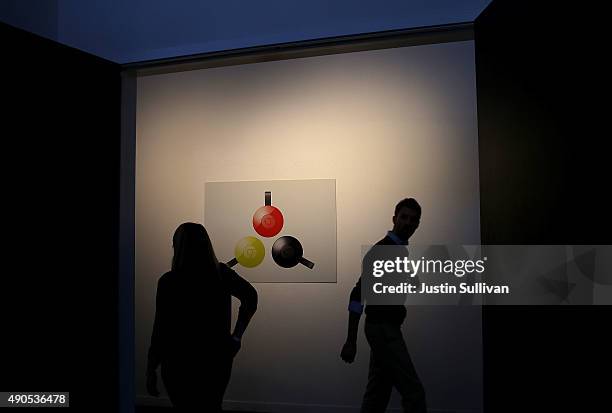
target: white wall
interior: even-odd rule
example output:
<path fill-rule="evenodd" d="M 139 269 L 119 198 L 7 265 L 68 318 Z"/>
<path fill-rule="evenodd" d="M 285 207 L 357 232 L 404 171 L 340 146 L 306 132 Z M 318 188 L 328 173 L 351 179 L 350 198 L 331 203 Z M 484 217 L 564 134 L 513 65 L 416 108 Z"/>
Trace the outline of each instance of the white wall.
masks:
<path fill-rule="evenodd" d="M 358 406 L 365 388 L 369 349 L 361 332 L 357 362 L 349 367 L 338 358 L 346 333 L 348 295 L 359 272 L 361 245 L 377 242 L 390 227 L 395 203 L 406 196 L 414 196 L 423 206 L 421 225 L 411 242 L 472 244 L 480 242 L 474 43 L 470 41 L 269 62 L 138 78 L 136 189 L 136 394 L 145 396 L 144 377 L 146 356 L 153 318 L 156 280 L 169 268 L 172 253 L 171 238 L 176 227 L 183 221 L 204 221 L 204 181 L 333 178 L 337 183 L 338 284 L 254 284 L 260 296 L 260 306 L 245 337 L 226 396 L 237 407 L 261 408 L 270 411 L 334 410 L 333 406 Z M 426 388 L 430 409 L 481 409 L 482 379 L 481 321 L 479 307 L 410 307 L 404 330 L 407 345 Z"/>

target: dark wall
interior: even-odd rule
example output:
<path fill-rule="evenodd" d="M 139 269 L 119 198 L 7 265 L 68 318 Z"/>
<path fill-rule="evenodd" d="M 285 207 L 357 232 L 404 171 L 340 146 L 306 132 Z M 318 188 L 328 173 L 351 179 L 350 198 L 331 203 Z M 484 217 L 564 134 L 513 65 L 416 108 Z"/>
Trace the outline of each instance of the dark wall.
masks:
<path fill-rule="evenodd" d="M 30 0 L 26 1 L 20 0 L 2 0 L 0 3 L 0 21 L 7 23 L 14 27 L 20 28 L 29 32 L 34 33 L 52 40 L 58 40 L 59 12 L 59 7 L 58 0 Z"/>
<path fill-rule="evenodd" d="M 606 195 L 608 184 L 608 161 L 602 138 L 605 130 L 600 119 L 606 118 L 597 101 L 605 78 L 597 62 L 602 50 L 591 50 L 598 38 L 595 11 L 581 6 L 579 10 L 555 1 L 549 8 L 544 2 L 495 0 L 475 21 L 481 201 L 482 244 L 610 244 L 610 201 Z M 605 326 L 610 324 L 610 307 L 490 307 L 483 308 L 485 411 L 556 411 L 574 407 L 579 411 L 595 411 L 603 393 L 603 384 L 597 375 L 609 375 L 603 366 L 609 365 L 612 340 L 606 337 Z"/>
<path fill-rule="evenodd" d="M 117 65 L 26 32 L 1 24 L 2 54 L 2 144 L 4 269 L 3 273 L 1 323 L 2 327 L 0 388 L 4 391 L 71 391 L 71 405 L 78 411 L 89 411 L 93 405 L 110 412 L 117 410 L 117 278 L 120 106 L 120 71 Z"/>

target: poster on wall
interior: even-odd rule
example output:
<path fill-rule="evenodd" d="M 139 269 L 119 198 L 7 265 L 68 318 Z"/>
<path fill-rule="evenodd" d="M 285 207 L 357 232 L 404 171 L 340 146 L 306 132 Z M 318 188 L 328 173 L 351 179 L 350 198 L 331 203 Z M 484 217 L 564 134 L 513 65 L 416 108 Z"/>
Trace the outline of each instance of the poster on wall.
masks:
<path fill-rule="evenodd" d="M 291 180 L 212 182 L 205 182 L 205 224 L 220 262 L 225 262 L 243 277 L 251 282 L 287 282 L 291 283 L 324 282 L 335 283 L 337 278 L 336 213 L 336 187 L 334 179 L 313 179 L 309 180 Z"/>

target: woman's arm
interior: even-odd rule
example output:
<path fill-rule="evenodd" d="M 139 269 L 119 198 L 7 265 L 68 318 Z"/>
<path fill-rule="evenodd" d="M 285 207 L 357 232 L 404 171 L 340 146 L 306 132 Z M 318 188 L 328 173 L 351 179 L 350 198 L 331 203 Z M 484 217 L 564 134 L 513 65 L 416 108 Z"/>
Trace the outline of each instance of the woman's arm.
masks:
<path fill-rule="evenodd" d="M 164 289 L 160 279 L 158 282 L 156 294 L 156 299 L 155 316 L 148 355 L 147 366 L 147 373 L 154 373 L 161 362 L 162 335 L 161 328 L 162 323 L 161 321 L 165 310 L 164 307 L 165 303 L 164 296 Z"/>
<path fill-rule="evenodd" d="M 233 270 L 226 267 L 229 271 L 229 286 L 230 294 L 240 300 L 240 305 L 236 323 L 232 336 L 235 340 L 239 341 L 244 333 L 252 317 L 257 310 L 258 298 L 257 292 L 253 286 L 239 275 Z"/>

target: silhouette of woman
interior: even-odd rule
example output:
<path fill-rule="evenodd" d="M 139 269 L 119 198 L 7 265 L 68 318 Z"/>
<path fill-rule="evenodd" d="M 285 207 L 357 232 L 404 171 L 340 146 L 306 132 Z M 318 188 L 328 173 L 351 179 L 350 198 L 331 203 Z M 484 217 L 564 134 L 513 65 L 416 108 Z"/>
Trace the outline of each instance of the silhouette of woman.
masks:
<path fill-rule="evenodd" d="M 173 250 L 172 269 L 160 277 L 157 285 L 155 318 L 148 356 L 147 371 L 147 392 L 154 396 L 158 396 L 156 368 L 161 364 L 161 376 L 170 400 L 175 408 L 192 411 L 196 408 L 203 411 L 220 412 L 224 393 L 230 378 L 233 359 L 241 346 L 241 338 L 257 306 L 257 293 L 251 284 L 227 266 L 217 260 L 209 237 L 203 225 L 193 223 L 183 223 L 177 229 L 173 237 Z M 234 331 L 231 335 L 231 296 L 238 298 L 241 303 Z"/>

